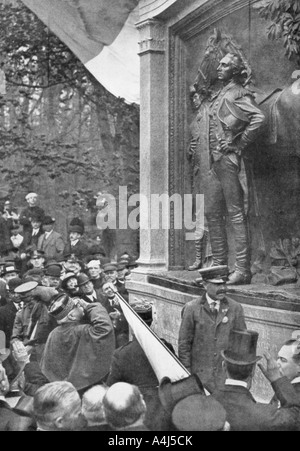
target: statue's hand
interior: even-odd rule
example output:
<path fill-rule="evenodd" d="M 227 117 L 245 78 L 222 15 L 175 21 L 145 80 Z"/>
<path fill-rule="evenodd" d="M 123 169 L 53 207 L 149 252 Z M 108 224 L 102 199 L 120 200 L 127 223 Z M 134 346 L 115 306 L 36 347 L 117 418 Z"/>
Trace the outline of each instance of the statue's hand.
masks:
<path fill-rule="evenodd" d="M 233 144 L 229 143 L 225 140 L 220 140 L 220 147 L 223 153 L 227 154 L 231 153 L 240 154 L 240 152 L 237 146 Z"/>

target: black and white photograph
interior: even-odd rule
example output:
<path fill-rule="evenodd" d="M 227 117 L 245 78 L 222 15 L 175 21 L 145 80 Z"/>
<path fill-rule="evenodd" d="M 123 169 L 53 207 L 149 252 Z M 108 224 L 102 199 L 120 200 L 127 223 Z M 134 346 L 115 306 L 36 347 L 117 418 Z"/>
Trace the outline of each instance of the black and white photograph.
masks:
<path fill-rule="evenodd" d="M 101 447 L 151 448 L 198 447 L 202 442 L 199 432 L 300 431 L 300 0 L 0 0 L 0 432 L 102 432 Z"/>

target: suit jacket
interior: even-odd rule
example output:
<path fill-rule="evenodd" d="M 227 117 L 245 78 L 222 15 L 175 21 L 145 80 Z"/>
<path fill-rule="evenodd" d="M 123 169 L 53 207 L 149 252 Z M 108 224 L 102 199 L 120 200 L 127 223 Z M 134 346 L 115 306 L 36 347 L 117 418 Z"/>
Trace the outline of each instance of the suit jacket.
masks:
<path fill-rule="evenodd" d="M 0 400 L 0 431 L 35 431 L 36 429 L 35 423 L 33 419 L 29 415 L 24 412 L 20 411 L 17 409 L 13 409 L 4 401 Z"/>
<path fill-rule="evenodd" d="M 75 246 L 72 246 L 70 242 L 67 243 L 65 251 L 66 254 L 75 254 L 80 260 L 84 260 L 84 259 L 89 253 L 89 248 L 87 244 L 86 244 L 84 240 L 80 239 L 76 244 Z"/>
<path fill-rule="evenodd" d="M 205 294 L 202 298 L 198 298 L 186 304 L 182 313 L 182 321 L 179 334 L 179 358 L 185 367 L 193 373 L 197 373 L 200 379 L 206 388 L 212 392 L 218 387 L 222 387 L 225 381 L 225 374 L 222 367 L 222 362 L 221 351 L 228 347 L 230 331 L 234 329 L 237 330 L 246 330 L 243 308 L 240 304 L 226 297 L 225 301 L 221 301 L 220 310 L 216 319 L 211 312 Z"/>
<path fill-rule="evenodd" d="M 145 353 L 134 336 L 133 340 L 114 352 L 109 377 L 108 375 L 107 385 L 110 386 L 118 382 L 124 382 L 138 386 L 144 397 L 147 407 L 147 412 L 145 420 L 146 426 L 155 431 L 168 431 L 169 423 L 166 414 L 159 400 L 158 389 L 159 382 L 147 358 Z"/>
<path fill-rule="evenodd" d="M 22 226 L 23 226 L 23 230 L 24 234 L 29 233 L 32 229 L 31 224 L 31 218 L 37 215 L 41 217 L 42 219 L 45 215 L 45 213 L 43 209 L 37 206 L 31 207 L 27 206 L 29 207 L 26 208 L 21 212 L 19 221 Z"/>
<path fill-rule="evenodd" d="M 242 387 L 230 385 L 226 386 L 221 390 L 215 392 L 213 395 L 223 406 L 227 413 L 227 421 L 230 423 L 232 431 L 293 431 L 300 430 L 300 409 L 297 397 L 291 397 L 291 385 L 286 378 L 282 378 L 272 384 L 275 391 L 281 399 L 283 408 L 278 409 L 277 406 L 257 403 L 248 389 Z"/>
<path fill-rule="evenodd" d="M 15 318 L 17 313 L 17 309 L 14 304 L 13 302 L 9 302 L 8 304 L 0 308 L 0 330 L 4 332 L 6 336 L 6 347 L 9 348 L 10 346 L 10 342 L 14 325 Z"/>
<path fill-rule="evenodd" d="M 38 244 L 39 238 L 43 235 L 43 231 L 41 226 L 37 234 L 33 236 L 32 233 L 32 227 L 28 227 L 24 233 L 24 239 L 22 244 L 20 248 L 21 251 L 26 251 L 26 249 L 28 246 L 32 246 L 36 248 L 37 250 L 38 246 Z"/>
<path fill-rule="evenodd" d="M 46 258 L 51 259 L 57 259 L 62 256 L 64 252 L 65 246 L 62 236 L 60 234 L 53 230 L 49 237 L 46 240 L 45 234 L 44 234 L 39 238 L 38 243 L 38 250 L 41 250 L 45 252 L 45 254 Z"/>
<path fill-rule="evenodd" d="M 107 309 L 107 305 L 105 302 L 105 297 L 101 289 L 98 289 L 94 288 L 96 294 L 96 298 L 94 302 L 99 302 L 100 303 Z M 93 301 L 85 294 L 83 293 L 80 295 L 83 300 L 89 303 L 92 303 Z"/>

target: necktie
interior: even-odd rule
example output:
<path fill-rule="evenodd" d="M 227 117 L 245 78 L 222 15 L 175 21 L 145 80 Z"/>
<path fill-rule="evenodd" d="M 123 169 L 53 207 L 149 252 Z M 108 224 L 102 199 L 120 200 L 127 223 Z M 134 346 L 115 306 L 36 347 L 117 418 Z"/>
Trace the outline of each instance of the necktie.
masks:
<path fill-rule="evenodd" d="M 218 313 L 217 307 L 216 309 L 217 304 L 216 302 L 212 302 L 210 305 L 210 308 L 212 315 L 216 317 Z"/>

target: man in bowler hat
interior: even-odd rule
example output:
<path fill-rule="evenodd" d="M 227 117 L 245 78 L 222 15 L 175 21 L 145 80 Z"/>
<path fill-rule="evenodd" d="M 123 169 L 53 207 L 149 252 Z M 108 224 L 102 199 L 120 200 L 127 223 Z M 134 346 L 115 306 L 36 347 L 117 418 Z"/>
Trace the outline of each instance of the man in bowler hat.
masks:
<path fill-rule="evenodd" d="M 225 377 L 222 367 L 222 362 L 221 351 L 227 348 L 230 333 L 232 329 L 245 330 L 246 328 L 243 309 L 240 304 L 226 296 L 227 289 L 226 285 L 226 281 L 228 277 L 228 266 L 220 266 L 198 270 L 202 276 L 203 282 L 206 292 L 203 296 L 195 299 L 184 306 L 182 313 L 182 320 L 179 335 L 179 358 L 185 367 L 193 374 L 197 374 L 205 387 L 208 391 L 212 392 L 218 387 L 222 387 L 225 381 Z"/>
<path fill-rule="evenodd" d="M 300 405 L 295 390 L 286 377 L 282 377 L 278 366 L 276 360 L 266 353 L 267 367 L 259 366 L 263 373 L 271 384 L 280 402 L 282 407 L 278 408 L 277 406 L 257 403 L 250 392 L 257 362 L 261 359 L 256 352 L 258 337 L 258 333 L 254 331 L 241 331 L 233 330 L 230 335 L 228 346 L 222 352 L 226 376 L 225 387 L 217 391 L 213 394 L 214 398 L 223 405 L 227 413 L 227 419 L 231 426 L 231 431 L 292 431 L 300 429 Z"/>

